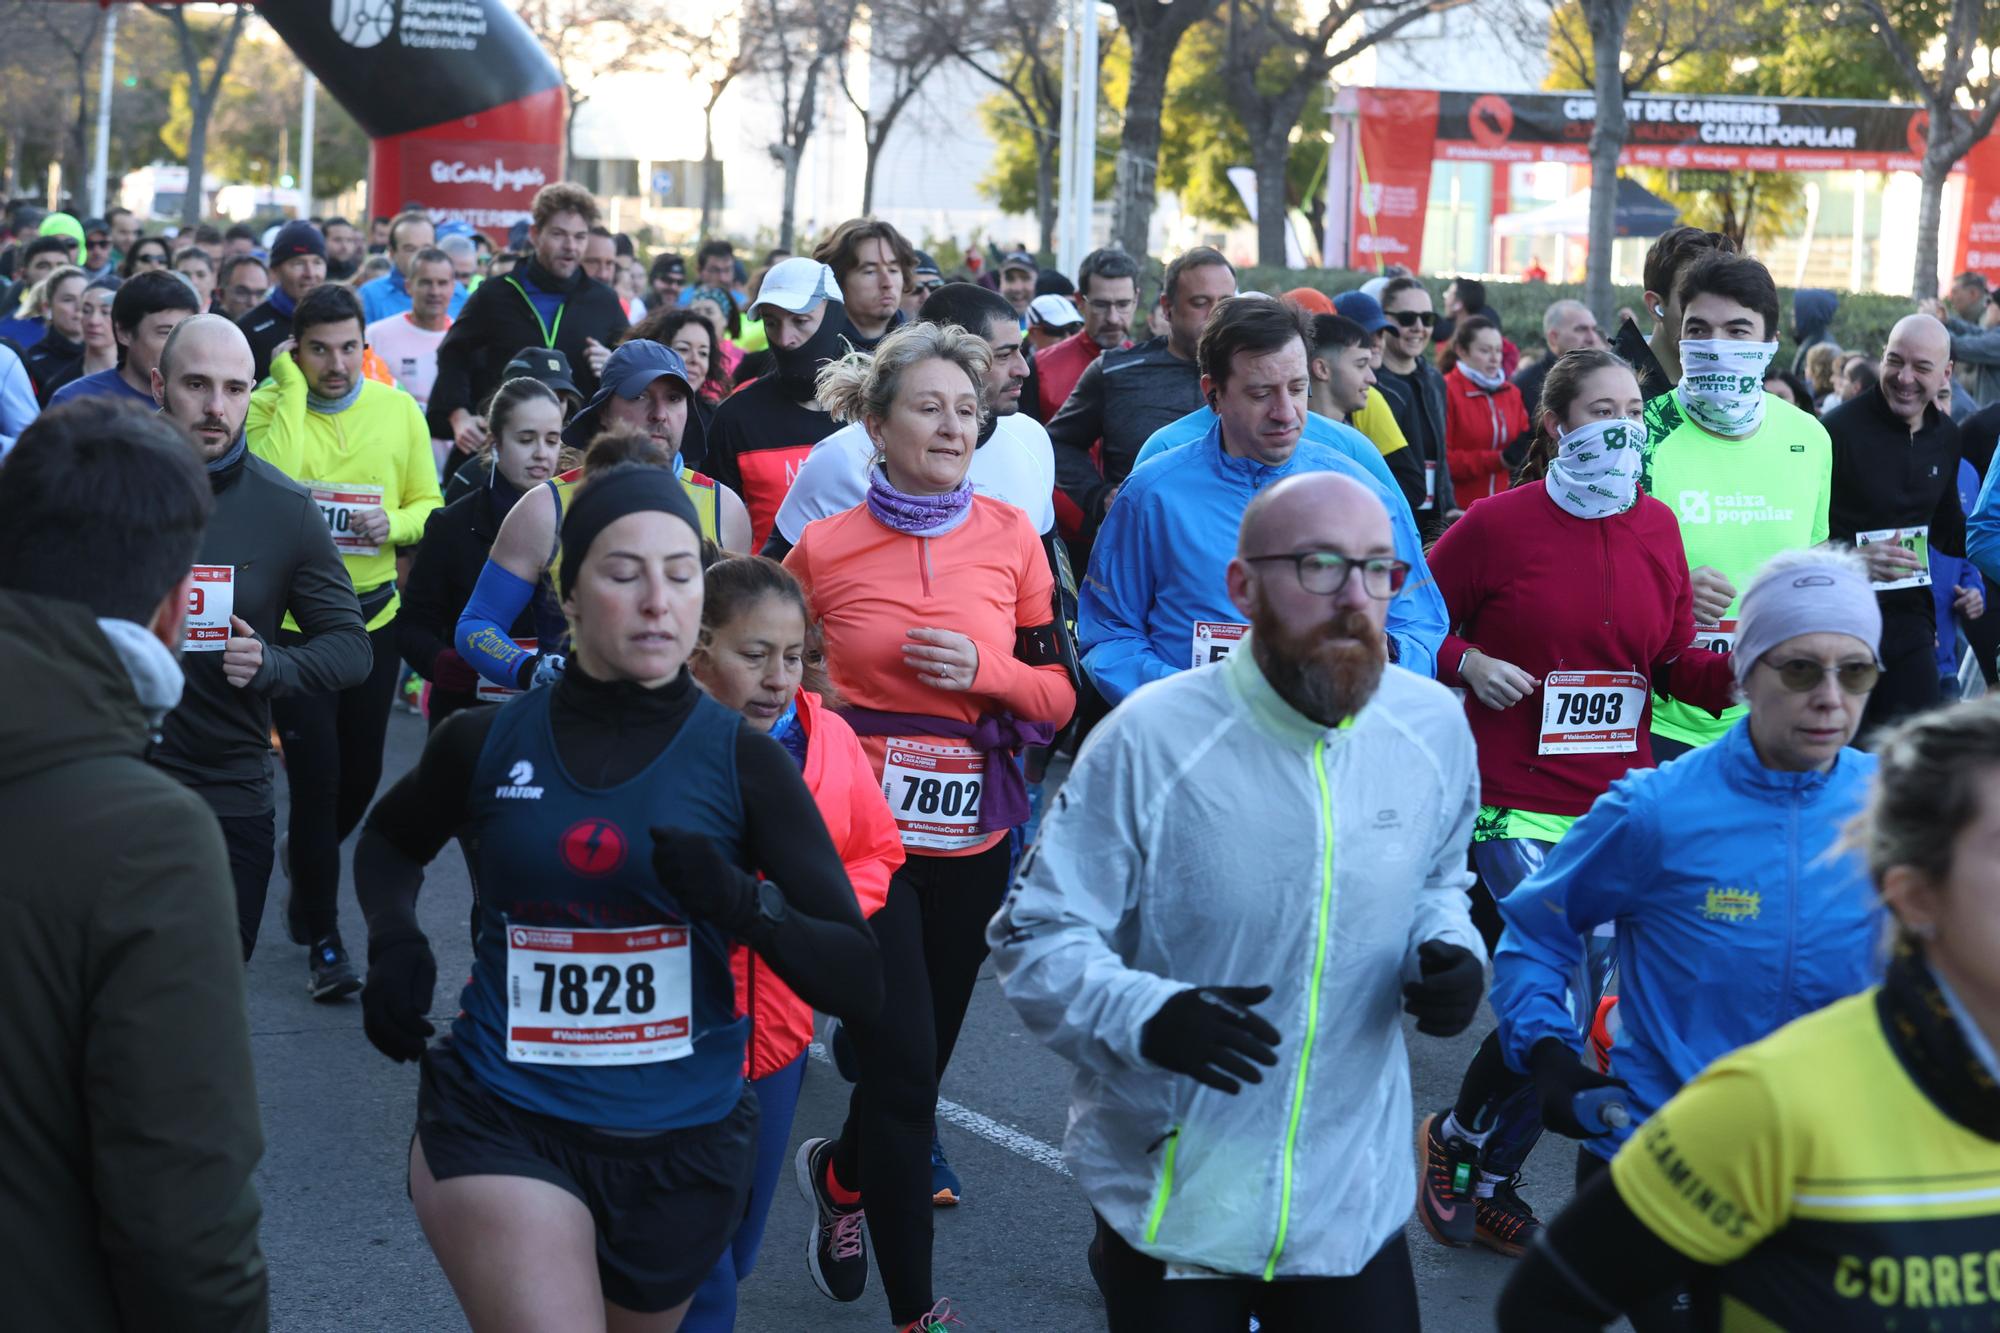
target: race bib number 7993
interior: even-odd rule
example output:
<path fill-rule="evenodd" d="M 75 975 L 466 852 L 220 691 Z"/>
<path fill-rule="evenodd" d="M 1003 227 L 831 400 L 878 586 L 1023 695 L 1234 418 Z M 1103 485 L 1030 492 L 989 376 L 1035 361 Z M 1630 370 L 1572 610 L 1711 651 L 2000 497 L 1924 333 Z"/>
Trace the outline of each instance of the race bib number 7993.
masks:
<path fill-rule="evenodd" d="M 1649 682 L 1638 672 L 1587 671 L 1547 673 L 1543 682 L 1543 712 L 1538 753 L 1544 755 L 1634 752 Z"/>

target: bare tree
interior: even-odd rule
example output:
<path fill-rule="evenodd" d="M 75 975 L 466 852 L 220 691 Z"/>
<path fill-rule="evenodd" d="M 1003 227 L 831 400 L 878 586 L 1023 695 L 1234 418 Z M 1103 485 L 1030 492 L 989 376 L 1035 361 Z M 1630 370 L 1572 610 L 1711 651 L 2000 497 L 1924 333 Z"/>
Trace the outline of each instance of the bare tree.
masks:
<path fill-rule="evenodd" d="M 206 153 L 209 122 L 230 64 L 252 8 L 249 4 L 236 4 L 225 24 L 218 25 L 219 36 L 206 73 L 195 31 L 182 7 L 149 5 L 150 11 L 173 27 L 183 71 L 186 77 L 191 118 L 186 155 L 187 184 L 182 207 L 182 226 L 192 228 L 200 224 L 205 198 Z"/>
<path fill-rule="evenodd" d="M 90 7 L 46 4 L 31 0 L 13 0 L 0 6 L 0 30 L 7 33 L 10 41 L 0 44 L 0 137 L 6 138 L 6 169 L 0 172 L 0 194 L 13 195 L 34 173 L 25 163 L 44 157 L 63 163 L 65 181 L 72 186 L 83 170 L 90 101 L 87 90 L 94 52 L 91 45 L 101 16 Z M 66 65 L 76 78 L 76 103 L 50 94 L 49 73 Z"/>
<path fill-rule="evenodd" d="M 1606 322 L 1610 319 L 1612 299 L 1611 268 L 1615 229 L 1617 166 L 1630 132 L 1624 101 L 1630 93 L 1649 87 L 1677 63 L 1692 55 L 1724 49 L 1743 36 L 1757 15 L 1738 0 L 1573 0 L 1525 0 L 1511 12 L 1517 19 L 1516 35 L 1546 47 L 1556 86 L 1588 87 L 1594 94 L 1595 114 L 1589 146 L 1593 185 L 1589 210 L 1585 302 Z"/>
<path fill-rule="evenodd" d="M 1258 263 L 1282 268 L 1286 263 L 1285 228 L 1287 177 L 1292 135 L 1314 90 L 1324 86 L 1331 72 L 1369 47 L 1391 39 L 1417 20 L 1465 4 L 1471 0 L 1332 0 L 1317 23 L 1298 20 L 1296 6 L 1276 0 L 1227 0 L 1223 77 L 1227 98 L 1250 141 L 1257 184 Z M 1343 33 L 1350 34 L 1344 43 L 1336 44 Z"/>
<path fill-rule="evenodd" d="M 1150 226 L 1157 199 L 1157 176 L 1162 133 L 1162 112 L 1173 53 L 1189 29 L 1215 11 L 1219 0 L 1109 0 L 1130 45 L 1130 74 L 1113 195 L 1112 239 L 1136 257 L 1147 254 Z"/>
<path fill-rule="evenodd" d="M 1939 33 L 1937 5 L 1897 0 L 1859 0 L 1859 8 L 1870 20 L 1910 88 L 1927 108 L 1929 123 L 1920 172 L 1921 186 L 1917 247 L 1911 285 L 1913 298 L 1935 297 L 1939 289 L 1939 237 L 1942 190 L 1952 167 L 1993 130 L 2000 113 L 2000 81 L 1994 69 L 1994 12 L 1986 0 L 1951 0 Z M 1941 36 L 1941 49 L 1933 61 L 1932 51 Z"/>
<path fill-rule="evenodd" d="M 794 248 L 796 228 L 796 195 L 800 165 L 806 144 L 819 125 L 823 78 L 836 77 L 847 46 L 858 0 L 748 0 L 743 17 L 755 55 L 753 67 L 770 81 L 779 113 L 779 134 L 768 150 L 784 171 L 779 243 L 785 250 Z"/>
<path fill-rule="evenodd" d="M 893 126 L 927 79 L 954 53 L 947 35 L 964 12 L 948 0 L 868 0 L 868 41 L 844 49 L 837 66 L 841 91 L 862 120 L 865 152 L 861 214 L 872 213 L 875 178 L 880 155 Z M 855 65 L 860 62 L 867 71 L 867 103 L 855 95 Z"/>
<path fill-rule="evenodd" d="M 566 96 L 565 157 L 576 158 L 574 138 L 577 115 L 592 95 L 592 86 L 598 78 L 654 67 L 662 51 L 675 46 L 679 30 L 665 18 L 663 8 L 646 0 L 522 0 L 518 14 L 549 56 L 563 82 Z"/>
<path fill-rule="evenodd" d="M 15 7 L 32 20 L 35 29 L 48 45 L 52 56 L 59 53 L 74 88 L 76 106 L 65 131 L 65 141 L 61 156 L 66 187 L 74 190 L 87 174 L 87 134 L 92 112 L 91 83 L 99 55 L 98 43 L 103 15 L 92 6 L 77 7 L 30 3 Z M 19 24 L 10 24 L 10 31 L 21 32 Z"/>
<path fill-rule="evenodd" d="M 1056 185 L 1063 101 L 1061 20 L 1064 0 L 990 0 L 945 34 L 954 58 L 1007 96 L 1031 135 L 1035 159 L 1035 202 L 1042 252 L 1055 249 Z M 1099 44 L 1101 69 L 1102 52 L 1111 44 L 1107 40 Z"/>
<path fill-rule="evenodd" d="M 734 80 L 754 67 L 759 54 L 755 32 L 745 26 L 734 12 L 712 11 L 706 28 L 674 23 L 667 41 L 686 63 L 693 78 L 707 90 L 704 102 L 704 141 L 700 235 L 707 238 L 723 193 L 714 146 L 713 130 L 715 110 Z"/>

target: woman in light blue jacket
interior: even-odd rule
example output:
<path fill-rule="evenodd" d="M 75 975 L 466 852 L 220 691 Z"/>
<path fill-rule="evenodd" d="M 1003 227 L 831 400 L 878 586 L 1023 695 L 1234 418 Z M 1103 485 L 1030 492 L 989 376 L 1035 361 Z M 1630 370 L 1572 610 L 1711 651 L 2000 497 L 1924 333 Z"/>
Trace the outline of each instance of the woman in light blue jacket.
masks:
<path fill-rule="evenodd" d="M 1534 1078 L 1546 1127 L 1584 1141 L 1579 1181 L 1601 1169 L 1636 1125 L 1710 1062 L 1878 979 L 1881 918 L 1864 865 L 1835 849 L 1845 823 L 1862 808 L 1876 759 L 1847 747 L 1879 672 L 1880 613 L 1865 571 L 1850 554 L 1817 550 L 1783 553 L 1763 567 L 1744 598 L 1733 668 L 1751 712 L 1718 741 L 1658 769 L 1636 772 L 1612 785 L 1531 878 L 1499 904 L 1507 928 L 1495 957 L 1492 997 L 1507 1065 Z M 1567 989 L 1591 932 L 1615 924 L 1620 1023 L 1607 1077 L 1586 1064 Z M 1603 1087 L 1622 1088 L 1630 1122 L 1612 1128 L 1579 1120 L 1576 1094 Z"/>

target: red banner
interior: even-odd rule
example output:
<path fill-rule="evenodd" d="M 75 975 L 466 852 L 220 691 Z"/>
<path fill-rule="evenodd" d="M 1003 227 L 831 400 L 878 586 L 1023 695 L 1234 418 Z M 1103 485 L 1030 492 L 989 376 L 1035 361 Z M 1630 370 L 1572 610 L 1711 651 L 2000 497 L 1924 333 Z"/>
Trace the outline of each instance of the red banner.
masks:
<path fill-rule="evenodd" d="M 554 87 L 482 113 L 374 141 L 370 177 L 373 211 L 387 216 L 410 204 L 427 212 L 434 221 L 464 220 L 502 244 L 513 222 L 528 220 L 534 195 L 543 185 L 562 179 L 563 92 Z"/>
<path fill-rule="evenodd" d="M 1964 185 L 1956 250 L 1950 271 L 1945 278 L 1960 272 L 1975 271 L 1987 274 L 1989 278 L 2000 277 L 2000 136 L 1991 136 L 1976 144 L 1961 164 L 1968 172 Z"/>
<path fill-rule="evenodd" d="M 1356 269 L 1378 268 L 1392 262 L 1419 269 L 1438 119 L 1439 93 L 1425 90 L 1359 89 L 1359 179 L 1350 234 L 1349 266 Z"/>

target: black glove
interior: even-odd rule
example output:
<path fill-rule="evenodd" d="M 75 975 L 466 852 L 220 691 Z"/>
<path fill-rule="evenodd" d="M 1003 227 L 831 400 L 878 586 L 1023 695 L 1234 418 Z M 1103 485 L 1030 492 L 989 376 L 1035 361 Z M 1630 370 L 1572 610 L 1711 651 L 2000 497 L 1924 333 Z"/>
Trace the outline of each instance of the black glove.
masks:
<path fill-rule="evenodd" d="M 1628 1082 L 1602 1074 L 1591 1068 L 1560 1038 L 1544 1037 L 1535 1043 L 1528 1056 L 1529 1070 L 1539 1099 L 1542 1122 L 1546 1128 L 1570 1138 L 1581 1139 L 1596 1137 L 1583 1126 L 1574 1113 L 1573 1100 L 1577 1094 L 1591 1089 L 1610 1087 L 1629 1089 Z"/>
<path fill-rule="evenodd" d="M 707 836 L 675 828 L 654 827 L 650 830 L 654 843 L 653 862 L 656 878 L 681 913 L 689 918 L 703 921 L 739 936 L 747 936 L 759 918 L 755 879 L 727 861 Z"/>
<path fill-rule="evenodd" d="M 369 966 L 361 997 L 365 1034 L 378 1051 L 398 1062 L 420 1059 L 435 1028 L 425 1017 L 433 1001 L 437 966 L 426 937 L 419 931 L 407 928 L 369 939 Z"/>
<path fill-rule="evenodd" d="M 1249 1009 L 1271 996 L 1271 986 L 1190 988 L 1171 996 L 1141 1029 L 1140 1052 L 1146 1060 L 1231 1095 L 1240 1091 L 1240 1082 L 1261 1083 L 1261 1074 L 1251 1062 L 1269 1067 L 1277 1064 L 1276 1046 L 1282 1038 L 1276 1028 Z"/>
<path fill-rule="evenodd" d="M 1475 1017 L 1484 991 L 1484 966 L 1479 958 L 1464 947 L 1433 939 L 1418 946 L 1421 980 L 1404 985 L 1405 1011 L 1417 1018 L 1417 1030 L 1426 1036 L 1453 1037 L 1463 1032 Z"/>

